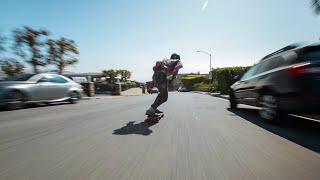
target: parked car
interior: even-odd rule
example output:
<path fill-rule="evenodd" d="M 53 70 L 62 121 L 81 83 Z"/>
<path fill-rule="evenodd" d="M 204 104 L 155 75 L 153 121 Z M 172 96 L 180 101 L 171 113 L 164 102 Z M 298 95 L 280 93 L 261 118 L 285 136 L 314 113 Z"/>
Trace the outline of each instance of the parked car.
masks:
<path fill-rule="evenodd" d="M 187 92 L 187 89 L 184 87 L 179 87 L 178 90 L 178 92 Z"/>
<path fill-rule="evenodd" d="M 157 93 L 158 95 L 159 91 L 158 88 L 155 87 L 151 89 L 153 90 L 150 91 L 150 94 Z"/>
<path fill-rule="evenodd" d="M 230 107 L 233 109 L 237 108 L 237 104 L 246 104 L 261 107 L 259 112 L 263 120 L 270 122 L 276 121 L 280 115 L 290 113 L 307 113 L 311 114 L 320 112 L 320 44 L 314 44 L 302 47 L 294 46 L 288 46 L 268 55 L 250 69 L 236 82 L 231 86 L 230 93 Z"/>
<path fill-rule="evenodd" d="M 0 106 L 4 106 L 10 109 L 15 109 L 23 107 L 29 103 L 47 103 L 63 101 L 69 101 L 70 103 L 74 103 L 78 102 L 81 98 L 83 93 L 83 87 L 79 84 L 66 77 L 60 75 L 52 74 L 22 74 L 4 80 L 0 82 Z"/>

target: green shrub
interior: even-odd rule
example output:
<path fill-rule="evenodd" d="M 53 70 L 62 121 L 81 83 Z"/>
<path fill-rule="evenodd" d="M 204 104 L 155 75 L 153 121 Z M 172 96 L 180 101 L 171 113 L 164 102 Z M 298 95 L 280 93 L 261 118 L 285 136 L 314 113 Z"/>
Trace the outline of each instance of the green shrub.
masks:
<path fill-rule="evenodd" d="M 210 87 L 210 84 L 203 82 L 195 84 L 194 83 L 193 87 L 198 88 L 206 88 Z"/>
<path fill-rule="evenodd" d="M 245 67 L 231 67 L 212 69 L 213 79 L 217 81 L 218 85 L 218 89 L 221 93 L 222 94 L 227 94 L 229 90 L 231 85 L 235 82 L 234 77 L 237 75 L 241 76 L 252 66 L 249 66 Z"/>
<path fill-rule="evenodd" d="M 114 92 L 116 88 L 115 84 L 107 83 L 96 83 L 94 84 L 96 93 L 97 91 L 100 92 L 98 91 L 103 92 L 110 91 Z"/>
<path fill-rule="evenodd" d="M 181 81 L 184 87 L 186 87 L 188 91 L 192 90 L 195 84 L 206 82 L 205 83 L 209 82 L 208 81 L 208 79 L 204 76 L 200 77 L 202 76 L 198 77 L 200 76 L 193 77 L 195 76 L 186 76 L 188 77 L 183 77 L 182 76 Z"/>
<path fill-rule="evenodd" d="M 128 89 L 137 87 L 137 83 L 135 82 L 129 82 L 127 83 L 121 84 L 121 90 L 123 91 L 128 90 Z"/>
<path fill-rule="evenodd" d="M 209 89 L 210 87 L 210 92 L 214 92 L 218 91 L 218 81 L 215 80 L 211 83 L 210 84 Z"/>

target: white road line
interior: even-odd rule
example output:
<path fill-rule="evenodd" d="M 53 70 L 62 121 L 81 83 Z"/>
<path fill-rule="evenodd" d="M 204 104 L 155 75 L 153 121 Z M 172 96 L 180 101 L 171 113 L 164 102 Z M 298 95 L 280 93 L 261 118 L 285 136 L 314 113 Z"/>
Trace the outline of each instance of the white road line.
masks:
<path fill-rule="evenodd" d="M 297 115 L 291 114 L 288 115 L 292 116 L 305 119 L 308 120 L 318 122 L 320 122 L 320 120 L 314 119 L 307 117 Z"/>

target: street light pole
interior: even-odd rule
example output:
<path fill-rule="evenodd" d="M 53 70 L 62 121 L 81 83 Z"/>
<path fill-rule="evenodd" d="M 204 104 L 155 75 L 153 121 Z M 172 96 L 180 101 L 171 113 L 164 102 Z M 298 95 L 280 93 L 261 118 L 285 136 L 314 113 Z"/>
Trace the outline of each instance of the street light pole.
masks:
<path fill-rule="evenodd" d="M 212 69 L 211 64 L 211 56 L 213 56 L 209 53 L 204 51 L 195 51 L 199 53 L 204 53 L 208 55 L 209 55 L 210 59 L 210 71 L 209 71 L 210 73 Z"/>
<path fill-rule="evenodd" d="M 210 71 L 209 72 L 213 71 L 212 70 L 211 63 L 211 53 L 210 56 Z"/>

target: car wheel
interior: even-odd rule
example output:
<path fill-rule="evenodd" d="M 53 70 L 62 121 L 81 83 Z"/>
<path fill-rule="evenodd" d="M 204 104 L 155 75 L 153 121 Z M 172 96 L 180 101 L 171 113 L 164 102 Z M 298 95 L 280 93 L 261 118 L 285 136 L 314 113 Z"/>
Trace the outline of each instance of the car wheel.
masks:
<path fill-rule="evenodd" d="M 69 100 L 71 104 L 74 104 L 78 102 L 79 100 L 79 94 L 76 92 L 74 91 L 70 93 L 70 97 Z"/>
<path fill-rule="evenodd" d="M 259 103 L 260 107 L 261 107 L 259 111 L 260 116 L 264 122 L 272 123 L 276 122 L 279 116 L 277 101 L 277 99 L 274 95 L 270 94 L 264 94 L 259 97 Z"/>
<path fill-rule="evenodd" d="M 6 99 L 7 105 L 6 104 L 6 109 L 11 110 L 20 109 L 26 107 L 27 98 L 22 92 L 18 91 L 13 91 L 9 92 Z"/>
<path fill-rule="evenodd" d="M 237 103 L 235 98 L 234 93 L 230 92 L 229 98 L 230 97 L 229 99 L 230 103 L 230 108 L 233 109 L 237 109 Z"/>

